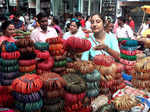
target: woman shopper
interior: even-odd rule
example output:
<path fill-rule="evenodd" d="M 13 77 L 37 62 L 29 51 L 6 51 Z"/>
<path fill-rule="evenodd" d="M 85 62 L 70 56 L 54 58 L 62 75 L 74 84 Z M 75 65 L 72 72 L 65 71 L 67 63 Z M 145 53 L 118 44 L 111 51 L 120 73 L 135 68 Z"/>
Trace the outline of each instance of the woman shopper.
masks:
<path fill-rule="evenodd" d="M 107 33 L 104 31 L 103 20 L 101 16 L 102 15 L 97 14 L 93 14 L 95 15 L 91 16 L 91 27 L 93 34 L 94 35 L 90 36 L 89 41 L 91 41 L 92 46 L 90 50 L 85 52 L 82 54 L 82 58 L 80 59 L 85 60 L 92 60 L 96 55 L 101 54 L 111 55 L 113 57 L 118 60 L 120 56 L 120 52 L 117 39 L 114 35 L 111 35 Z"/>
<path fill-rule="evenodd" d="M 3 34 L 4 35 L 0 36 L 0 45 L 3 41 L 14 42 L 15 42 L 15 40 L 12 36 L 15 31 L 15 26 L 9 21 L 5 21 L 2 25 L 1 27 Z"/>
<path fill-rule="evenodd" d="M 81 30 L 79 30 L 79 28 L 81 25 L 79 20 L 75 18 L 73 18 L 70 23 L 69 30 L 69 31 L 64 34 L 63 39 L 65 39 L 65 40 L 72 36 L 79 38 L 85 38 L 85 33 Z"/>

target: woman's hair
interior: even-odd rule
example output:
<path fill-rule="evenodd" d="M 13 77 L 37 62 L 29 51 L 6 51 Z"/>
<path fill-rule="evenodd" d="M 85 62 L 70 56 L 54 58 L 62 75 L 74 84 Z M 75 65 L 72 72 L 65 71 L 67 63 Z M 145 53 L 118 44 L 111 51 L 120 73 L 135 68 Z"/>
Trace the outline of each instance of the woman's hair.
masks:
<path fill-rule="evenodd" d="M 101 18 L 103 21 L 104 23 L 104 18 L 101 14 L 97 13 L 94 14 L 93 15 L 92 13 L 91 18 L 96 15 L 100 16 L 98 17 Z"/>
<path fill-rule="evenodd" d="M 3 22 L 1 28 L 3 33 L 4 33 L 9 25 L 12 24 L 11 21 L 5 20 L 7 21 Z"/>
<path fill-rule="evenodd" d="M 86 19 L 87 22 L 88 20 L 90 17 L 91 16 L 87 16 Z"/>
<path fill-rule="evenodd" d="M 125 17 L 121 16 L 121 17 L 116 18 L 124 23 L 126 22 L 126 21 Z"/>
<path fill-rule="evenodd" d="M 72 22 L 75 22 L 77 26 L 78 29 L 81 25 L 79 20 L 75 18 L 72 18 L 71 23 L 70 21 L 70 25 Z"/>
<path fill-rule="evenodd" d="M 59 25 L 59 21 L 58 18 L 54 17 L 53 18 L 53 23 L 56 23 L 54 24 Z"/>
<path fill-rule="evenodd" d="M 37 15 L 38 22 L 39 21 L 43 18 L 46 17 L 48 17 L 48 14 L 46 12 L 43 11 L 41 12 Z"/>

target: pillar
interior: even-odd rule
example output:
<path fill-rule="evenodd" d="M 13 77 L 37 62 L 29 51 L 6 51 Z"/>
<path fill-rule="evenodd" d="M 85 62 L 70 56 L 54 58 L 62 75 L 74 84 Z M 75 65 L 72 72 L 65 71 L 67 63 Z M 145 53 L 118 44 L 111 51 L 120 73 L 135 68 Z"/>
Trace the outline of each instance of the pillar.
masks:
<path fill-rule="evenodd" d="M 36 15 L 40 13 L 40 0 L 36 0 Z"/>

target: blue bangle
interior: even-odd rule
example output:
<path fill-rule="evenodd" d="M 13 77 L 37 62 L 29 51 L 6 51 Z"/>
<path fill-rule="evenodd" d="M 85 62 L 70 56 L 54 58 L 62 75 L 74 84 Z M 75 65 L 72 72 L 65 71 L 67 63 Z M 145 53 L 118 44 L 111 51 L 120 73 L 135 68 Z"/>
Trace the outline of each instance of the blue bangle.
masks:
<path fill-rule="evenodd" d="M 125 46 L 121 45 L 120 48 L 121 49 L 132 51 L 139 49 L 138 48 L 138 46 L 130 47 L 132 46 Z"/>

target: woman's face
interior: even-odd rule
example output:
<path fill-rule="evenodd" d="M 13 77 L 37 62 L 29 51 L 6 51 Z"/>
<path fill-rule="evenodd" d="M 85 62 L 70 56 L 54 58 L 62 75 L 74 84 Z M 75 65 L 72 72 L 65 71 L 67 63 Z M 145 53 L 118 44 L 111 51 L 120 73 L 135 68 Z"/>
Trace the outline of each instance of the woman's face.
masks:
<path fill-rule="evenodd" d="M 93 17 L 92 15 L 91 22 L 91 28 L 94 33 L 96 33 L 102 31 L 103 31 L 104 27 L 103 26 L 103 22 L 101 18 L 100 19 L 99 15 L 94 15 Z"/>
<path fill-rule="evenodd" d="M 78 31 L 78 28 L 76 22 L 72 22 L 70 25 L 70 31 L 73 35 L 74 34 Z"/>
<path fill-rule="evenodd" d="M 6 29 L 5 34 L 8 36 L 13 36 L 11 35 L 15 32 L 15 28 L 13 24 L 10 24 Z"/>

